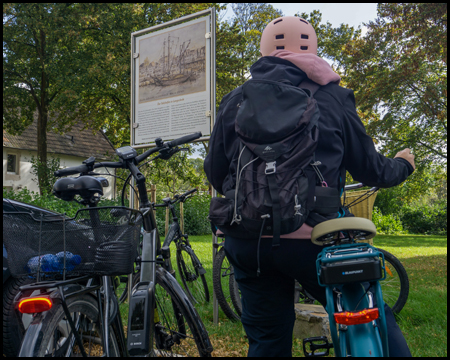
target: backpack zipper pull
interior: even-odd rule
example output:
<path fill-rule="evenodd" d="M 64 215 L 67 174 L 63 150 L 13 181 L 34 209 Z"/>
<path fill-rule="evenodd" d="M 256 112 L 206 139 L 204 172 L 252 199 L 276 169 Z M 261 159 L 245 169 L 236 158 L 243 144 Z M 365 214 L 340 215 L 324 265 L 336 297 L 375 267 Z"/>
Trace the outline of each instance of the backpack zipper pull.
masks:
<path fill-rule="evenodd" d="M 295 204 L 294 209 L 295 211 L 294 216 L 297 215 L 303 216 L 304 214 L 300 211 L 302 206 L 300 205 L 302 204 L 298 204 L 298 198 L 296 194 L 295 197 Z"/>

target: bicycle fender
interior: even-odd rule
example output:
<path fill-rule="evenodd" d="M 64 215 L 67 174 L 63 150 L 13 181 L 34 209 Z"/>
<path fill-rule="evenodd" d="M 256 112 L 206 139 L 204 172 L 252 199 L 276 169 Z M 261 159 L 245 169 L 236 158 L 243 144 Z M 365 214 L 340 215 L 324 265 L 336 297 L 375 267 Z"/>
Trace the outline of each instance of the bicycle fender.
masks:
<path fill-rule="evenodd" d="M 196 310 L 179 284 L 173 276 L 163 268 L 158 266 L 156 269 L 157 275 L 163 283 L 165 283 L 168 287 L 173 289 L 174 295 L 177 299 L 177 300 L 187 311 L 192 320 L 192 324 L 196 326 L 197 334 L 195 334 L 196 338 L 199 334 L 206 334 L 205 336 L 201 336 L 199 339 L 208 353 L 203 355 L 207 355 L 213 351 L 213 347 L 208 336 L 200 317 Z"/>
<path fill-rule="evenodd" d="M 24 335 L 18 356 L 21 357 L 37 357 L 37 348 L 36 343 L 40 342 L 43 336 L 42 327 L 43 322 L 47 316 L 53 316 L 53 312 L 49 311 L 38 313 L 33 314 L 33 320 L 29 325 Z M 54 306 L 60 306 L 61 298 L 58 288 L 48 294 L 52 300 Z M 71 293 L 71 292 L 79 290 L 82 287 L 79 285 L 69 285 L 64 291 L 66 295 Z M 14 300 L 17 304 L 23 294 L 26 294 L 26 292 L 19 292 Z M 94 295 L 88 294 L 92 296 Z"/>
<path fill-rule="evenodd" d="M 19 352 L 18 357 L 37 357 L 37 350 L 36 343 L 40 342 L 43 336 L 42 327 L 43 319 L 47 316 L 49 312 L 47 311 L 42 313 L 36 314 L 35 315 L 32 321 L 25 332 L 24 336 Z"/>
<path fill-rule="evenodd" d="M 370 322 L 364 324 L 348 326 L 347 333 L 351 355 L 353 357 L 379 357 L 383 356 L 383 352 L 381 339 L 379 329 Z M 368 300 L 364 287 L 360 284 L 350 284 L 342 287 L 341 289 L 344 302 L 344 307 L 347 309 L 354 309 L 361 310 L 369 306 Z"/>

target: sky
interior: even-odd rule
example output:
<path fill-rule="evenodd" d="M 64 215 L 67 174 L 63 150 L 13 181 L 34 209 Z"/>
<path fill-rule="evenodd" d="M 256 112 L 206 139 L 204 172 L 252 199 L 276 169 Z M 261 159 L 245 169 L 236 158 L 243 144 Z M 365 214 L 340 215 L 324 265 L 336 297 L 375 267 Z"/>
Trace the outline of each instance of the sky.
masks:
<path fill-rule="evenodd" d="M 308 14 L 315 10 L 319 10 L 322 14 L 322 20 L 325 24 L 328 20 L 334 27 L 338 27 L 340 24 L 345 23 L 356 28 L 359 24 L 363 29 L 362 22 L 366 23 L 377 18 L 377 3 L 270 3 L 273 7 L 282 11 L 285 16 L 293 16 L 297 13 L 305 12 Z M 230 3 L 227 10 L 226 18 L 234 16 Z"/>

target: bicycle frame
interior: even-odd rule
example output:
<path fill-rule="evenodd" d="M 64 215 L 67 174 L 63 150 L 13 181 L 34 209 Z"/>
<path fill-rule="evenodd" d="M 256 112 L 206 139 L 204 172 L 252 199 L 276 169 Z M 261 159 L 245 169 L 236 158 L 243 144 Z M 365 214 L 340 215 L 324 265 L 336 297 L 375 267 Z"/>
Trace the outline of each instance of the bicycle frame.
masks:
<path fill-rule="evenodd" d="M 326 248 L 319 254 L 316 262 L 319 285 L 326 287 L 327 304 L 326 309 L 329 316 L 330 330 L 335 352 L 337 357 L 355 356 L 359 357 L 378 356 L 389 356 L 388 348 L 387 331 L 383 297 L 379 280 L 384 280 L 386 276 L 384 260 L 384 255 L 375 248 L 367 244 L 358 243 L 333 246 Z M 381 279 L 369 281 L 370 287 L 366 290 L 362 284 L 366 280 L 344 283 L 331 283 L 323 284 L 321 280 L 324 265 L 366 258 L 369 256 L 376 258 L 381 257 L 384 275 Z M 353 325 L 347 325 L 339 324 L 338 331 L 334 313 L 340 313 L 344 310 L 354 312 L 374 308 L 373 294 L 367 290 L 374 289 L 379 315 L 379 325 L 374 321 Z M 337 298 L 333 295 L 336 289 L 338 293 Z M 338 268 L 334 268 L 336 272 L 342 271 Z"/>

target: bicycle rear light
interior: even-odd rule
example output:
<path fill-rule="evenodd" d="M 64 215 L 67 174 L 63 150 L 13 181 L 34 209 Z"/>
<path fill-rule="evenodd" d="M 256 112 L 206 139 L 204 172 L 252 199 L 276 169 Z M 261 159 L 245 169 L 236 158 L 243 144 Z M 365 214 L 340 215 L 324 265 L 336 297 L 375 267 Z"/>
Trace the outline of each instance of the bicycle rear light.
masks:
<path fill-rule="evenodd" d="M 372 321 L 378 319 L 379 315 L 379 311 L 378 308 L 374 308 L 370 309 L 366 309 L 356 312 L 349 312 L 345 311 L 345 312 L 334 313 L 335 322 L 339 324 L 350 325 L 355 325 L 367 323 Z"/>
<path fill-rule="evenodd" d="M 49 298 L 45 297 L 34 297 L 30 298 L 22 299 L 19 303 L 18 308 L 21 313 L 38 313 L 50 310 L 52 307 L 52 302 Z"/>

